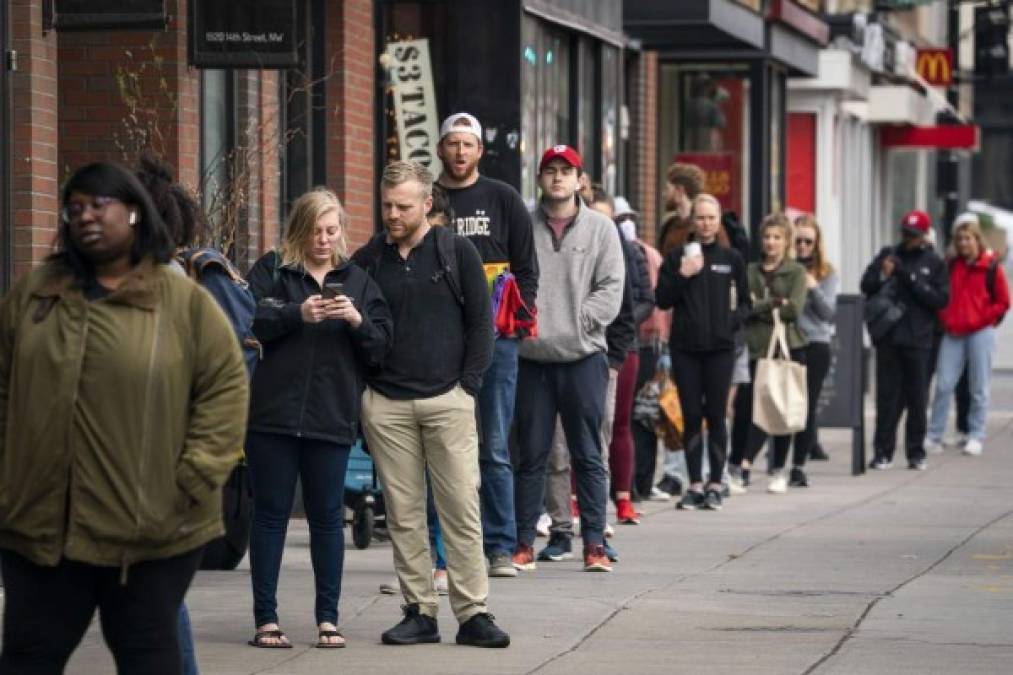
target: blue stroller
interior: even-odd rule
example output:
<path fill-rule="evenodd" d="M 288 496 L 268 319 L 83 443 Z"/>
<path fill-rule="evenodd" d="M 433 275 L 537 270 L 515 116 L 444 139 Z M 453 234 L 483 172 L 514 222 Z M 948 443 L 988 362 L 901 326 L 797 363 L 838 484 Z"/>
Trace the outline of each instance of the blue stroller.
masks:
<path fill-rule="evenodd" d="M 351 448 L 345 477 L 344 496 L 344 505 L 354 513 L 351 522 L 353 544 L 359 549 L 366 549 L 370 545 L 377 521 L 384 521 L 383 499 L 372 458 L 366 453 L 364 440 L 360 437 Z"/>

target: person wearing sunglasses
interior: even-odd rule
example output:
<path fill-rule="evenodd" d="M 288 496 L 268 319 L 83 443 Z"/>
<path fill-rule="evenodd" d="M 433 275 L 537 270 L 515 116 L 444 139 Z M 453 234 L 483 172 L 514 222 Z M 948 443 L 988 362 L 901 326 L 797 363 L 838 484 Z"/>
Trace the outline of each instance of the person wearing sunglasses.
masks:
<path fill-rule="evenodd" d="M 813 215 L 805 214 L 795 220 L 796 261 L 805 267 L 807 292 L 804 309 L 798 320 L 798 328 L 809 343 L 805 346 L 807 370 L 808 412 L 806 428 L 794 436 L 793 463 L 789 475 L 789 485 L 795 487 L 808 487 L 808 479 L 804 469 L 807 460 L 813 453 L 818 443 L 818 430 L 817 407 L 820 393 L 831 363 L 830 341 L 833 336 L 837 294 L 839 284 L 838 275 L 833 267 L 826 259 L 820 226 Z"/>
<path fill-rule="evenodd" d="M 0 673 L 61 673 L 97 611 L 119 673 L 180 674 L 182 663 L 176 628 L 180 605 L 201 559 L 204 545 L 222 534 L 221 486 L 239 458 L 246 426 L 248 399 L 247 376 L 236 335 L 211 296 L 169 266 L 175 243 L 146 190 L 129 170 L 112 163 L 94 163 L 75 172 L 64 187 L 56 253 L 17 282 L 0 306 L 0 425 L 6 431 L 0 466 L 0 543 L 5 599 Z"/>

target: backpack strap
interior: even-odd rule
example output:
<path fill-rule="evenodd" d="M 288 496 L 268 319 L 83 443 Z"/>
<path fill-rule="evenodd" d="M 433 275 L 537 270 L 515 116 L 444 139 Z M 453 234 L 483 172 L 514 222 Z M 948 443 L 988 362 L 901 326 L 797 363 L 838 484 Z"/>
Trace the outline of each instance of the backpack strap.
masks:
<path fill-rule="evenodd" d="M 995 288 L 996 284 L 997 272 L 999 261 L 997 257 L 993 257 L 988 266 L 986 272 L 986 287 L 993 302 L 996 302 L 996 292 Z"/>
<path fill-rule="evenodd" d="M 459 235 L 444 227 L 435 227 L 437 256 L 442 273 L 454 296 L 463 307 L 465 300 L 460 279 L 460 248 L 457 241 Z"/>

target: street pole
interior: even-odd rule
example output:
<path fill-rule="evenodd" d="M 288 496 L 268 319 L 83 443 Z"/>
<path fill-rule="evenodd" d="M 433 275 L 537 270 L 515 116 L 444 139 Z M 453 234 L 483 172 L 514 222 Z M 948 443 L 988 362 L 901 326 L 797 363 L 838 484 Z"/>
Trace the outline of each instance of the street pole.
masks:
<path fill-rule="evenodd" d="M 957 217 L 959 205 L 959 190 L 960 160 L 957 150 L 943 150 L 938 164 L 937 193 L 943 197 L 943 208 L 942 221 L 944 246 L 948 246 L 951 238 L 951 226 Z M 946 93 L 947 100 L 954 109 L 959 111 L 960 100 L 960 4 L 957 0 L 948 0 L 947 42 L 952 55 L 952 77 Z M 942 122 L 946 124 L 955 124 L 960 122 L 949 113 L 944 113 Z"/>

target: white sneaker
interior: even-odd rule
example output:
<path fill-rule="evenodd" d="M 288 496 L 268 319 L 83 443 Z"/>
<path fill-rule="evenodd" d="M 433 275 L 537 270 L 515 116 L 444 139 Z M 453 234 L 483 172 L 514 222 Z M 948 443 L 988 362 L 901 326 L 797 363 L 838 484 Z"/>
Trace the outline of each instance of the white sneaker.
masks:
<path fill-rule="evenodd" d="M 783 494 L 787 492 L 788 485 L 787 484 L 787 479 L 785 471 L 781 470 L 772 477 L 767 486 L 767 492 L 775 494 Z"/>
<path fill-rule="evenodd" d="M 536 525 L 536 535 L 542 537 L 548 537 L 551 524 L 551 518 L 547 513 L 543 513 L 539 518 Z"/>
<path fill-rule="evenodd" d="M 944 439 L 943 444 L 948 447 L 957 448 L 962 448 L 970 438 L 967 435 L 962 433 L 957 433 L 957 434 L 946 439 Z"/>
<path fill-rule="evenodd" d="M 672 495 L 665 491 L 660 489 L 653 485 L 649 497 L 649 501 L 669 502 L 672 498 Z"/>
<path fill-rule="evenodd" d="M 926 438 L 923 445 L 924 450 L 927 455 L 939 455 L 944 453 L 944 444 L 939 440 Z"/>
<path fill-rule="evenodd" d="M 449 594 L 449 589 L 448 574 L 447 570 L 437 569 L 433 569 L 433 577 L 435 589 L 438 595 L 445 596 Z"/>
<path fill-rule="evenodd" d="M 604 529 L 604 535 L 606 538 L 610 538 L 614 536 L 614 529 L 612 525 L 606 522 Z"/>
<path fill-rule="evenodd" d="M 747 494 L 748 490 L 744 484 L 740 475 L 736 475 L 735 473 L 730 473 L 728 481 L 729 493 L 733 496 L 739 496 Z"/>
<path fill-rule="evenodd" d="M 968 439 L 963 448 L 963 454 L 971 456 L 978 456 L 982 455 L 983 449 L 983 445 L 980 440 L 971 438 L 973 439 Z"/>

